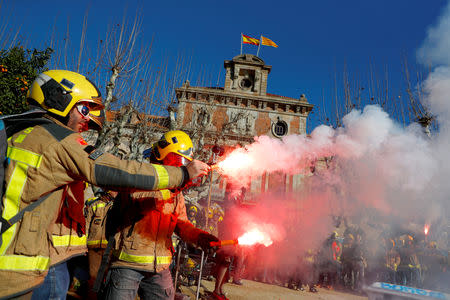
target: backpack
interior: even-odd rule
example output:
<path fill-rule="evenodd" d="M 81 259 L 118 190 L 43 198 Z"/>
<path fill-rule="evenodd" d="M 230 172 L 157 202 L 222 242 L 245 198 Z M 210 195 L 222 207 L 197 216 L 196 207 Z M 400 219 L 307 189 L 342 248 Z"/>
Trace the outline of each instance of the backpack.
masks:
<path fill-rule="evenodd" d="M 32 106 L 28 111 L 20 114 L 8 115 L 1 115 L 0 118 L 0 181 L 0 199 L 3 199 L 4 193 L 6 189 L 5 182 L 5 171 L 9 161 L 7 154 L 8 145 L 7 143 L 7 139 L 16 133 L 29 127 L 52 122 L 42 116 L 47 112 L 41 108 Z M 0 206 L 0 247 L 2 243 L 1 234 L 22 218 L 25 212 L 33 210 L 35 208 L 47 198 L 50 194 L 43 196 L 28 206 L 8 220 L 3 218 L 3 205 Z"/>

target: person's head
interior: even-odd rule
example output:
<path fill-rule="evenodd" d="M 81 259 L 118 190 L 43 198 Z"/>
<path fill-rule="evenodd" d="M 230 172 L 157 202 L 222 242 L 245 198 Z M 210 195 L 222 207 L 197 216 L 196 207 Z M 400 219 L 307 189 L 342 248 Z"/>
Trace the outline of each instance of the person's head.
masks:
<path fill-rule="evenodd" d="M 412 236 L 408 234 L 405 239 L 407 246 L 411 247 L 412 246 L 414 245 L 414 240 L 413 236 Z"/>
<path fill-rule="evenodd" d="M 387 239 L 385 239 L 385 242 L 386 248 L 390 250 L 391 249 L 395 248 L 396 244 L 395 246 L 395 240 L 391 238 Z"/>
<path fill-rule="evenodd" d="M 154 143 L 151 149 L 147 149 L 144 153 L 144 158 L 149 158 L 151 162 L 156 163 L 160 163 L 166 165 L 179 167 L 187 164 L 193 160 L 193 144 L 189 136 L 185 132 L 178 130 L 173 130 L 165 133 L 158 142 Z"/>
<path fill-rule="evenodd" d="M 191 205 L 188 210 L 188 216 L 192 218 L 196 216 L 198 211 L 198 209 L 195 205 Z"/>
<path fill-rule="evenodd" d="M 334 240 L 338 238 L 338 236 L 339 236 L 337 231 L 333 231 L 330 235 L 329 239 Z"/>
<path fill-rule="evenodd" d="M 94 83 L 81 74 L 65 70 L 49 70 L 39 75 L 32 84 L 28 92 L 27 97 L 29 103 L 39 105 L 54 117 L 73 130 L 78 132 L 87 130 L 87 124 L 89 121 L 89 111 L 103 109 L 101 94 Z"/>
<path fill-rule="evenodd" d="M 344 239 L 344 243 L 349 244 L 353 244 L 355 242 L 355 238 L 353 234 L 350 233 L 350 234 L 345 235 Z"/>

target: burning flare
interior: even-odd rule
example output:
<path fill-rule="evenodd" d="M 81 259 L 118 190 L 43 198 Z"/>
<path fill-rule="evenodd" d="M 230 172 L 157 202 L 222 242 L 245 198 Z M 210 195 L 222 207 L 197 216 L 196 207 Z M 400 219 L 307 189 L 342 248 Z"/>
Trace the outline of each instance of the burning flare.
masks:
<path fill-rule="evenodd" d="M 239 236 L 238 241 L 239 245 L 246 245 L 250 246 L 258 243 L 263 245 L 267 247 L 271 245 L 273 242 L 268 234 L 261 231 L 257 228 L 255 228 L 247 232 L 240 237 Z"/>
<path fill-rule="evenodd" d="M 273 242 L 269 235 L 266 233 L 256 228 L 253 229 L 247 232 L 237 239 L 233 240 L 225 240 L 214 242 L 210 242 L 210 246 L 212 247 L 232 245 L 241 245 L 250 246 L 258 243 L 261 244 L 265 245 L 266 247 L 270 246 Z"/>
<path fill-rule="evenodd" d="M 429 224 L 425 224 L 424 229 L 424 234 L 427 235 L 428 235 L 430 226 Z"/>
<path fill-rule="evenodd" d="M 234 151 L 229 155 L 222 161 L 218 163 L 215 167 L 221 169 L 222 172 L 227 174 L 229 175 L 233 175 L 239 172 L 244 169 L 251 167 L 253 163 L 253 159 L 246 153 L 241 151 Z"/>

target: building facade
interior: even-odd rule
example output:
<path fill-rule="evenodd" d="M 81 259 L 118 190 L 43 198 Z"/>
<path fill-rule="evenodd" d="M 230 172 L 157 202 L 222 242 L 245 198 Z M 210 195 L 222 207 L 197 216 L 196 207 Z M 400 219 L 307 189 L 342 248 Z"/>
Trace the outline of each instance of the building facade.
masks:
<path fill-rule="evenodd" d="M 176 122 L 176 127 L 188 132 L 194 139 L 201 140 L 200 147 L 208 150 L 214 145 L 218 145 L 228 148 L 245 145 L 253 142 L 255 136 L 266 135 L 277 139 L 290 134 L 306 134 L 306 124 L 308 116 L 313 107 L 302 94 L 298 99 L 271 94 L 267 92 L 270 71 L 272 67 L 268 65 L 259 57 L 249 54 L 242 54 L 224 62 L 224 66 L 226 70 L 224 87 L 201 87 L 193 86 L 187 81 L 180 87 L 175 90 L 178 102 Z M 253 195 L 272 189 L 291 191 L 301 184 L 301 175 L 287 176 L 280 174 L 267 174 L 259 178 L 253 179 L 243 200 L 245 202 L 252 202 Z M 222 179 L 214 188 L 213 196 L 217 202 L 224 198 L 226 182 Z"/>

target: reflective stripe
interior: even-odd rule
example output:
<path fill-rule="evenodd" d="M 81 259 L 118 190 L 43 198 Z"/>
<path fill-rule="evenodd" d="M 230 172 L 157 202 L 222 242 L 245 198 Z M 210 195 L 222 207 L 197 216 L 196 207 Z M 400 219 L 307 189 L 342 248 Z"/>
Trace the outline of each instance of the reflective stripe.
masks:
<path fill-rule="evenodd" d="M 16 163 L 10 180 L 6 192 L 4 202 L 4 208 L 2 213 L 2 217 L 7 220 L 11 219 L 14 216 L 19 212 L 19 205 L 21 194 L 27 178 L 26 176 L 28 167 L 25 163 Z M 12 241 L 16 230 L 17 224 L 13 224 L 11 227 L 2 234 L 2 239 L 3 241 L 0 247 L 0 255 L 4 254 Z"/>
<path fill-rule="evenodd" d="M 114 254 L 114 255 L 119 258 L 119 259 L 124 261 L 131 262 L 146 264 L 153 264 L 155 261 L 155 256 L 142 256 L 132 255 L 121 251 L 119 255 L 116 250 Z M 165 264 L 169 265 L 172 261 L 172 256 L 157 256 L 157 265 Z"/>
<path fill-rule="evenodd" d="M 91 198 L 87 199 L 85 204 L 88 206 L 89 206 L 94 202 L 98 200 L 98 198 L 96 197 Z"/>
<path fill-rule="evenodd" d="M 171 198 L 171 194 L 170 190 L 166 189 L 159 191 L 163 194 L 162 195 L 163 200 L 167 200 Z"/>
<path fill-rule="evenodd" d="M 21 195 L 27 179 L 27 171 L 29 166 L 36 168 L 39 167 L 41 160 L 41 156 L 33 152 L 18 148 L 9 146 L 7 152 L 7 157 L 11 160 L 16 161 L 14 168 L 6 189 L 2 214 L 2 216 L 5 220 L 9 220 L 19 212 Z M 2 239 L 3 241 L 0 247 L 0 255 L 4 254 L 11 243 L 14 237 L 17 226 L 17 224 L 14 224 L 2 234 Z"/>
<path fill-rule="evenodd" d="M 87 241 L 87 245 L 91 245 L 89 246 L 96 245 L 102 245 L 100 246 L 107 245 L 108 243 L 108 241 L 103 239 L 101 240 L 91 240 Z"/>
<path fill-rule="evenodd" d="M 64 235 L 62 236 L 54 235 L 52 236 L 53 244 L 55 247 L 68 246 L 82 246 L 87 244 L 86 234 L 80 237 L 76 235 Z"/>
<path fill-rule="evenodd" d="M 42 158 L 42 156 L 30 151 L 10 146 L 8 146 L 7 153 L 7 157 L 18 162 L 24 163 L 30 166 L 35 168 L 39 168 Z"/>
<path fill-rule="evenodd" d="M 100 203 L 98 204 L 93 206 L 93 209 L 92 207 L 94 214 L 98 208 L 101 208 L 106 206 L 106 203 Z"/>
<path fill-rule="evenodd" d="M 2 255 L 0 258 L 0 269 L 3 270 L 29 271 L 36 270 L 46 271 L 49 268 L 50 258 L 41 256 L 31 257 L 24 256 L 18 255 Z"/>
<path fill-rule="evenodd" d="M 157 173 L 158 177 L 158 184 L 156 188 L 158 190 L 167 188 L 169 183 L 169 176 L 167 170 L 163 166 L 155 164 L 153 164 L 153 166 L 155 169 Z"/>

